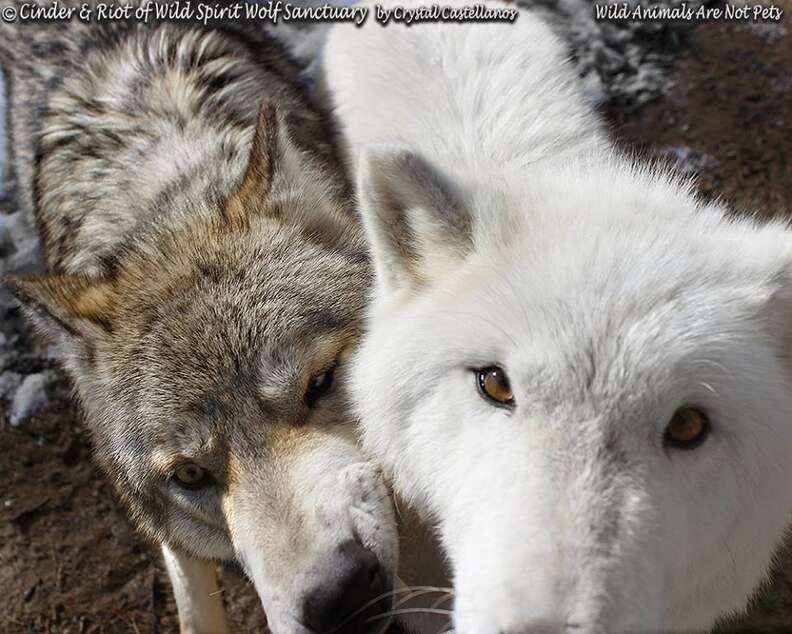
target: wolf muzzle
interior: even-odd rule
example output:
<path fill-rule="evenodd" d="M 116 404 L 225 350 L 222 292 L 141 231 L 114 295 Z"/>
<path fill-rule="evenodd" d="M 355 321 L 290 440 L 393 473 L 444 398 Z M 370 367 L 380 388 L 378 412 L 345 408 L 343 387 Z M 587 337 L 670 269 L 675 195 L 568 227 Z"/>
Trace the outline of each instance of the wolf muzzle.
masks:
<path fill-rule="evenodd" d="M 376 555 L 370 550 L 351 540 L 341 544 L 330 557 L 327 581 L 308 592 L 302 604 L 302 624 L 316 633 L 336 632 L 350 634 L 368 631 L 370 619 L 384 625 L 377 617 L 389 609 L 390 603 L 390 589 L 386 574 Z"/>

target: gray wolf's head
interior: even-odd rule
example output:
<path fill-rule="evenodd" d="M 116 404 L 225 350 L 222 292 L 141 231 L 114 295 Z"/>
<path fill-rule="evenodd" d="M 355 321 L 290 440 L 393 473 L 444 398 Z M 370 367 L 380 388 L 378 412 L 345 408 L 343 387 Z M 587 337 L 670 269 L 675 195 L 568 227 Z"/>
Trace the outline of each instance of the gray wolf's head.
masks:
<path fill-rule="evenodd" d="M 354 393 L 362 419 L 365 445 L 381 460 L 396 489 L 437 525 L 453 569 L 456 594 L 454 621 L 459 634 L 694 632 L 708 630 L 718 616 L 741 608 L 767 570 L 792 508 L 792 368 L 789 357 L 792 327 L 792 237 L 786 227 L 730 218 L 722 207 L 699 204 L 681 182 L 613 160 L 534 170 L 530 174 L 451 170 L 399 149 L 377 147 L 361 157 L 360 198 L 377 274 L 377 299 L 353 375 Z"/>
<path fill-rule="evenodd" d="M 389 497 L 378 472 L 361 454 L 344 394 L 350 352 L 359 337 L 361 312 L 370 275 L 361 233 L 351 215 L 333 207 L 318 174 L 290 143 L 282 118 L 273 107 L 264 107 L 252 144 L 251 158 L 239 191 L 227 199 L 193 201 L 172 227 L 157 226 L 122 253 L 110 277 L 51 276 L 11 281 L 26 311 L 39 327 L 57 341 L 64 363 L 73 375 L 95 440 L 97 458 L 114 482 L 138 526 L 150 537 L 196 557 L 238 561 L 254 582 L 274 632 L 329 631 L 354 611 L 390 589 L 396 564 L 395 522 Z M 355 631 L 365 630 L 359 618 L 347 625 Z M 388 600 L 372 607 L 381 612 Z"/>

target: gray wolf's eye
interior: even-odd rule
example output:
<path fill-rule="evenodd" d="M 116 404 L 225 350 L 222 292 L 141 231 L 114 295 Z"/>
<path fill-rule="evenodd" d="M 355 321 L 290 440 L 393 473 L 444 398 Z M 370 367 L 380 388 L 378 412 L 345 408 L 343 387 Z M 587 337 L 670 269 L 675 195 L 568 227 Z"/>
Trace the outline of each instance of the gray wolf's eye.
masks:
<path fill-rule="evenodd" d="M 173 479 L 180 487 L 191 490 L 197 490 L 208 486 L 211 482 L 211 478 L 206 470 L 194 463 L 186 462 L 177 467 L 173 474 Z"/>
<path fill-rule="evenodd" d="M 314 407 L 318 400 L 330 391 L 333 385 L 335 366 L 333 366 L 311 378 L 304 396 L 304 402 L 310 408 Z"/>
<path fill-rule="evenodd" d="M 700 409 L 693 407 L 680 407 L 673 415 L 666 427 L 664 434 L 664 443 L 667 447 L 675 449 L 693 449 L 701 445 L 709 434 L 711 427 L 708 416 Z"/>
<path fill-rule="evenodd" d="M 478 389 L 481 395 L 488 400 L 496 404 L 510 406 L 514 404 L 513 394 L 508 377 L 502 368 L 495 366 L 490 366 L 476 371 Z"/>

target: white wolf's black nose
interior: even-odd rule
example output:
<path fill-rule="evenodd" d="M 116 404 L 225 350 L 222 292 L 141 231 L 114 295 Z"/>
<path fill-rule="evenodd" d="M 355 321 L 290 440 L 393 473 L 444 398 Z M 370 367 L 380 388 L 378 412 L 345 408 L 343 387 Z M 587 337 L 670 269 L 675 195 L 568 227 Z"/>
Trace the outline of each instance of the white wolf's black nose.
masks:
<path fill-rule="evenodd" d="M 378 559 L 373 552 L 351 540 L 340 545 L 334 553 L 329 575 L 325 582 L 308 593 L 303 603 L 303 613 L 302 624 L 318 634 L 323 634 L 333 631 L 339 634 L 356 634 L 384 624 L 384 620 L 373 623 L 366 623 L 368 619 L 388 609 L 391 603 L 389 597 L 381 597 L 388 590 L 386 577 Z"/>

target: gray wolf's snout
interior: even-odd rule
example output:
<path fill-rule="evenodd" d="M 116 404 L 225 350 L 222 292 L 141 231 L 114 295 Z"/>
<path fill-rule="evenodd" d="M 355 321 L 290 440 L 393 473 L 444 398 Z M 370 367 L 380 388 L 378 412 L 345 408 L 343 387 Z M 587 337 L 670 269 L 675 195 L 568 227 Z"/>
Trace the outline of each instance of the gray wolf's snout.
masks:
<path fill-rule="evenodd" d="M 376 555 L 370 550 L 351 540 L 340 545 L 332 554 L 328 563 L 330 570 L 328 581 L 309 591 L 302 605 L 302 623 L 312 631 L 318 633 L 338 632 L 342 634 L 355 634 L 369 630 L 368 619 L 384 612 L 390 608 L 390 597 L 387 577 Z M 374 625 L 383 625 L 383 621 L 377 620 Z"/>

